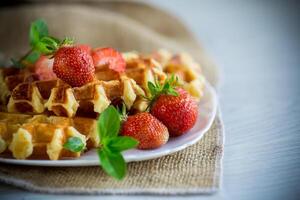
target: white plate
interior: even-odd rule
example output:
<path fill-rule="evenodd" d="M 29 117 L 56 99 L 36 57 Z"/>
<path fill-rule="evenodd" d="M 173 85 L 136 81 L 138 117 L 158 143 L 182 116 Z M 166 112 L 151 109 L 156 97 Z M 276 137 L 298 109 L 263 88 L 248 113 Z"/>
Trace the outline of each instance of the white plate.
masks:
<path fill-rule="evenodd" d="M 217 97 L 215 91 L 209 83 L 206 83 L 204 92 L 204 96 L 199 104 L 199 114 L 197 122 L 193 129 L 187 133 L 181 136 L 175 138 L 171 138 L 168 143 L 157 149 L 151 150 L 142 150 L 134 149 L 126 151 L 123 154 L 126 161 L 127 162 L 139 161 L 152 159 L 164 156 L 184 149 L 200 140 L 202 136 L 206 133 L 211 126 L 215 117 L 217 108 Z M 60 160 L 55 161 L 47 160 L 20 160 L 5 158 L 0 158 L 0 162 L 5 163 L 22 165 L 43 166 L 63 167 L 66 166 L 72 167 L 79 166 L 95 166 L 99 165 L 98 157 L 95 150 L 91 150 L 80 157 L 76 159 Z"/>

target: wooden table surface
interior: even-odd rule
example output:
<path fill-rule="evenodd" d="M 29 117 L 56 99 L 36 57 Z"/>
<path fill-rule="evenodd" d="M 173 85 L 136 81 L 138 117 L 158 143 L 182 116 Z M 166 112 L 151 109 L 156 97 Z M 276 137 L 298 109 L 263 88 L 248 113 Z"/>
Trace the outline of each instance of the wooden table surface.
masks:
<path fill-rule="evenodd" d="M 152 0 L 151 2 L 181 17 L 195 33 L 222 71 L 222 78 L 220 93 L 220 99 L 226 130 L 225 154 L 223 162 L 223 187 L 217 194 L 206 196 L 179 196 L 171 198 L 178 199 L 294 199 L 300 198 L 300 72 L 300 4 L 295 1 L 229 1 L 190 1 Z M 52 200 L 60 198 L 65 199 L 145 199 L 171 199 L 167 196 L 93 196 L 51 195 L 31 193 L 5 185 L 0 185 L 0 199 L 35 199 Z"/>

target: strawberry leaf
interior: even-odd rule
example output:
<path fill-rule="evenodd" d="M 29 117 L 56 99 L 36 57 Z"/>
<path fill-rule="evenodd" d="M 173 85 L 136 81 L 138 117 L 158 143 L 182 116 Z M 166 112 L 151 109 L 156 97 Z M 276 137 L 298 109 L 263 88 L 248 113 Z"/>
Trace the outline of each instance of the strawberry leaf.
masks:
<path fill-rule="evenodd" d="M 119 136 L 121 137 L 116 137 L 109 140 L 107 144 L 107 147 L 113 152 L 118 152 L 126 150 L 133 148 L 135 148 L 138 144 L 139 142 L 133 138 L 131 137 L 123 136 Z"/>
<path fill-rule="evenodd" d="M 67 37 L 63 39 L 60 43 L 60 45 L 70 45 L 74 43 L 74 39 Z"/>
<path fill-rule="evenodd" d="M 149 110 L 153 104 L 160 95 L 165 94 L 174 96 L 178 96 L 178 94 L 176 90 L 176 88 L 178 85 L 178 78 L 173 75 L 170 75 L 172 76 L 167 79 L 166 79 L 164 83 L 162 85 L 156 78 L 153 84 L 150 80 L 147 85 L 150 92 L 150 96 L 146 97 L 144 97 L 149 103 L 148 108 L 147 106 L 146 110 Z"/>
<path fill-rule="evenodd" d="M 85 147 L 85 146 L 82 140 L 80 139 L 82 138 L 76 137 L 70 137 L 63 146 L 66 149 L 73 152 L 81 152 Z"/>
<path fill-rule="evenodd" d="M 105 172 L 111 176 L 119 180 L 123 179 L 125 177 L 126 171 L 126 164 L 124 159 L 121 153 L 119 152 L 112 152 L 108 149 L 104 147 L 105 148 L 99 149 L 97 150 L 98 156 L 100 160 L 100 163 Z"/>
<path fill-rule="evenodd" d="M 151 95 L 155 95 L 156 91 L 156 87 L 152 82 L 148 82 L 148 88 L 151 94 Z"/>
<path fill-rule="evenodd" d="M 103 139 L 110 137 L 115 137 L 118 135 L 120 127 L 120 117 L 118 112 L 115 107 L 111 106 L 110 106 L 102 112 L 98 121 L 98 131 L 100 135 L 100 138 Z"/>

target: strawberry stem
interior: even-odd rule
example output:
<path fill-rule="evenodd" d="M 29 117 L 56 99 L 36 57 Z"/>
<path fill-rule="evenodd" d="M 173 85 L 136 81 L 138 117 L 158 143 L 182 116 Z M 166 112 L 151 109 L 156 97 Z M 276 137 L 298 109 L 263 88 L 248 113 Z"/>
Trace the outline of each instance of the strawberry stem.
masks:
<path fill-rule="evenodd" d="M 150 82 L 149 81 L 147 85 L 151 96 L 147 97 L 144 96 L 144 97 L 149 103 L 149 104 L 146 109 L 146 111 L 150 111 L 149 110 L 160 95 L 165 94 L 167 95 L 178 96 L 178 94 L 176 90 L 176 88 L 179 84 L 178 83 L 178 77 L 173 74 L 172 73 L 171 77 L 167 78 L 163 84 L 159 83 L 159 82 L 156 78 L 154 82 L 155 83 Z"/>
<path fill-rule="evenodd" d="M 33 51 L 32 47 L 29 51 L 26 51 L 28 52 L 17 61 L 20 63 L 28 57 Z"/>

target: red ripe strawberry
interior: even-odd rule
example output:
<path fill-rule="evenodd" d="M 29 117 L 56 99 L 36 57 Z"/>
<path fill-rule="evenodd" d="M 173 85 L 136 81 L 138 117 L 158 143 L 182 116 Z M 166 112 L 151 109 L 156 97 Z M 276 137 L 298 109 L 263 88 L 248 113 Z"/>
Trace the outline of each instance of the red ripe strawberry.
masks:
<path fill-rule="evenodd" d="M 168 130 L 162 123 L 149 113 L 145 112 L 141 113 L 139 113 L 128 117 L 126 121 L 123 123 L 122 128 L 121 135 L 133 137 L 135 139 L 139 141 L 138 149 L 152 149 L 157 148 L 163 145 L 168 141 L 169 135 Z"/>
<path fill-rule="evenodd" d="M 49 80 L 57 78 L 54 72 L 53 71 L 53 59 L 49 59 L 49 58 L 43 55 L 42 54 L 38 60 L 37 60 L 35 64 L 34 71 L 38 76 L 40 80 Z"/>
<path fill-rule="evenodd" d="M 94 80 L 94 74 L 95 70 L 91 56 L 87 52 L 82 50 L 79 46 L 64 46 L 60 48 L 54 55 L 54 59 L 53 70 L 57 77 L 74 87 L 78 87 L 83 85 Z"/>
<path fill-rule="evenodd" d="M 178 96 L 175 96 L 167 94 L 161 94 L 153 104 L 151 110 L 151 114 L 163 123 L 168 129 L 171 136 L 179 136 L 185 133 L 192 128 L 195 124 L 197 119 L 198 113 L 198 108 L 197 104 L 187 92 L 180 88 L 177 90 Z"/>
<path fill-rule="evenodd" d="M 92 51 L 92 57 L 94 62 L 95 68 L 100 67 L 104 65 L 108 65 L 109 69 L 111 69 L 117 72 L 123 72 L 125 71 L 126 63 L 121 54 L 122 53 L 120 53 L 112 48 L 97 48 Z"/>
<path fill-rule="evenodd" d="M 91 54 L 92 50 L 91 46 L 90 46 L 86 44 L 81 44 L 76 46 L 80 47 L 78 48 L 82 48 L 81 49 L 89 54 Z"/>

